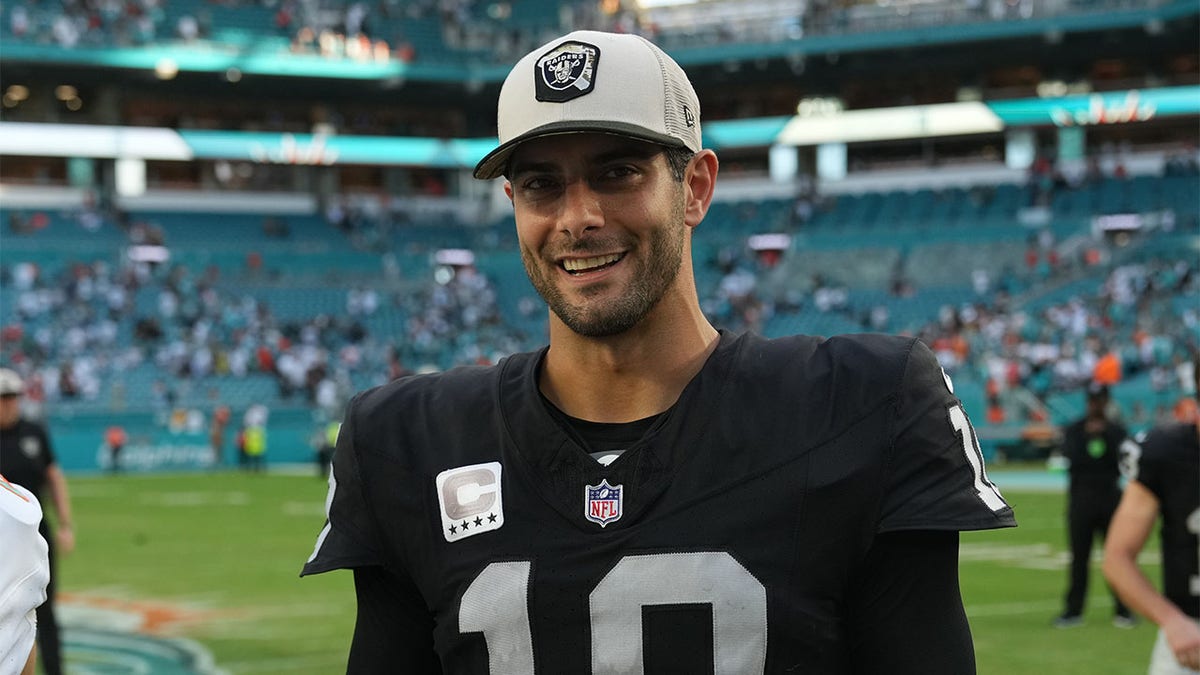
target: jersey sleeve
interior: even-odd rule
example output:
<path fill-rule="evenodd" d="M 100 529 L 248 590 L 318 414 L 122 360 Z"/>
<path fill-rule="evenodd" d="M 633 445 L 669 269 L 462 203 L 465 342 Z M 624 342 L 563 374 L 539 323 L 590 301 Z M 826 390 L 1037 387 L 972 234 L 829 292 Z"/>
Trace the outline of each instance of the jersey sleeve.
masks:
<path fill-rule="evenodd" d="M 363 479 L 364 471 L 355 441 L 354 419 L 358 397 L 350 405 L 339 433 L 333 457 L 326 500 L 326 522 L 319 534 L 312 554 L 302 569 L 301 576 L 320 573 L 336 569 L 349 569 L 382 564 L 378 539 L 376 522 L 369 506 Z"/>
<path fill-rule="evenodd" d="M 953 393 L 953 384 L 942 370 L 931 350 L 918 340 L 913 340 L 896 394 L 890 428 L 892 444 L 886 466 L 878 532 L 908 530 L 973 530 L 1016 526 L 1012 510 L 986 474 L 983 457 L 972 426 L 960 401 Z"/>
<path fill-rule="evenodd" d="M 426 608 L 411 580 L 380 567 L 367 567 L 354 570 L 357 605 L 356 623 L 346 670 L 348 675 L 394 672 L 402 664 L 405 672 L 435 675 L 442 672 L 433 644 L 434 618 Z"/>
<path fill-rule="evenodd" d="M 1170 443 L 1165 428 L 1152 429 L 1139 443 L 1127 443 L 1123 448 L 1126 454 L 1124 458 L 1128 467 L 1129 477 L 1136 480 L 1152 492 L 1161 502 L 1169 490 L 1167 486 L 1172 483 L 1179 468 L 1170 462 Z"/>
<path fill-rule="evenodd" d="M 962 603 L 958 579 L 958 534 L 954 532 L 910 531 L 885 534 L 876 538 L 852 586 L 847 609 L 847 619 L 852 642 L 849 649 L 854 674 L 869 675 L 884 673 L 891 675 L 958 675 L 975 672 L 974 650 L 968 622 Z"/>

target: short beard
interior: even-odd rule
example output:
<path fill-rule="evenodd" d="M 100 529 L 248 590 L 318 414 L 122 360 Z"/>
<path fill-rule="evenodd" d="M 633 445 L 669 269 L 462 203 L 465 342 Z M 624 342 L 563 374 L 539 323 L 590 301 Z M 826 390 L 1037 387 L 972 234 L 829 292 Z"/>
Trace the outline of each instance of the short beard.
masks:
<path fill-rule="evenodd" d="M 538 262 L 527 249 L 522 248 L 522 257 L 531 282 L 550 308 L 568 328 L 581 336 L 599 338 L 621 334 L 633 328 L 658 304 L 675 281 L 682 266 L 686 233 L 682 209 L 680 205 L 672 215 L 672 226 L 653 230 L 648 241 L 650 256 L 632 275 L 632 280 L 625 294 L 605 306 L 592 308 L 571 304 L 551 280 L 542 274 Z"/>

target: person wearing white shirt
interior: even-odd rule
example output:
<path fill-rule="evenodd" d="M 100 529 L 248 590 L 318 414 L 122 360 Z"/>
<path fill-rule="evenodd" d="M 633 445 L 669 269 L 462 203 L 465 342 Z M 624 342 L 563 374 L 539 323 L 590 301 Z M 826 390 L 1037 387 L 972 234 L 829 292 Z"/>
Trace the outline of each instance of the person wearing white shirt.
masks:
<path fill-rule="evenodd" d="M 35 611 L 47 598 L 47 586 L 50 576 L 47 543 L 37 530 L 43 516 L 40 504 L 31 492 L 20 486 L 11 484 L 0 474 L 0 541 L 4 542 L 5 553 L 0 558 L 0 675 L 33 675 L 36 660 L 35 641 L 37 621 Z"/>

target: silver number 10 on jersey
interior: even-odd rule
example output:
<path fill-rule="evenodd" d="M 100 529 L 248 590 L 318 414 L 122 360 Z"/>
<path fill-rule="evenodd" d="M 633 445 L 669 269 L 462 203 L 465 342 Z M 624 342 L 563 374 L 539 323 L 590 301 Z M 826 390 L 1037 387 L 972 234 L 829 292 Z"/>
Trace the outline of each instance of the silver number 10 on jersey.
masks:
<path fill-rule="evenodd" d="M 692 603 L 712 606 L 714 673 L 740 675 L 765 671 L 767 640 L 767 604 L 765 587 L 727 552 L 690 552 L 674 554 L 627 555 L 599 582 L 589 595 L 591 634 L 592 673 L 643 673 L 642 607 Z M 528 561 L 490 562 L 472 582 L 462 597 L 459 614 L 459 632 L 482 632 L 487 643 L 490 675 L 535 673 L 534 658 L 527 602 L 532 564 Z M 960 405 L 948 409 L 950 425 L 956 433 L 972 475 L 975 494 L 994 512 L 1008 506 L 986 475 L 982 455 L 971 424 Z"/>
<path fill-rule="evenodd" d="M 727 552 L 690 552 L 624 556 L 589 594 L 592 647 L 592 673 L 642 673 L 642 607 L 647 606 L 692 603 L 712 605 L 714 673 L 733 675 L 764 672 L 767 635 L 767 604 L 765 587 Z M 535 673 L 534 659 L 527 603 L 531 566 L 529 561 L 491 562 L 471 583 L 462 598 L 459 615 L 459 632 L 482 632 L 487 643 L 490 675 Z"/>

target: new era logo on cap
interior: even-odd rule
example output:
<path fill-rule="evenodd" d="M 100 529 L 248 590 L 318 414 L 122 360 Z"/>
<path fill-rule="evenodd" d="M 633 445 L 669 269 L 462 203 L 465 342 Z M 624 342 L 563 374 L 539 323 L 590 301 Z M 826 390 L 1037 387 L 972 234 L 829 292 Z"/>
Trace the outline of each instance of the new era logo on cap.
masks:
<path fill-rule="evenodd" d="M 591 92 L 594 87 L 600 52 L 596 46 L 576 41 L 570 41 L 558 45 L 539 59 L 535 65 L 536 100 L 542 101 L 565 102 Z"/>
<path fill-rule="evenodd" d="M 658 47 L 641 36 L 591 31 L 574 31 L 531 52 L 521 59 L 507 76 L 499 96 L 497 114 L 499 146 L 482 159 L 473 171 L 476 178 L 489 179 L 505 174 L 512 153 L 522 142 L 543 136 L 578 133 L 613 134 L 697 152 L 701 151 L 700 106 L 692 85 L 681 67 Z"/>

